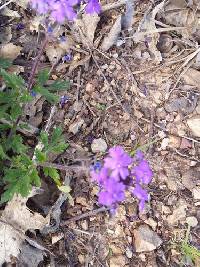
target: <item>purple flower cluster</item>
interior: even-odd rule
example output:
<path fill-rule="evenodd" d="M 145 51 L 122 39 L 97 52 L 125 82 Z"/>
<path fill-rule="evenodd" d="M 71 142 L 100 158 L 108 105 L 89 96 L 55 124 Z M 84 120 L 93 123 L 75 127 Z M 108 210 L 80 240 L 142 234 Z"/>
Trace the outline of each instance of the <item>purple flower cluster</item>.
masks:
<path fill-rule="evenodd" d="M 63 23 L 66 19 L 72 21 L 76 18 L 77 12 L 77 8 L 81 3 L 85 3 L 86 4 L 85 11 L 89 14 L 98 13 L 101 11 L 101 7 L 99 1 L 97 0 L 30 0 L 33 8 L 36 9 L 39 14 L 49 14 L 53 19 L 59 23 Z"/>
<path fill-rule="evenodd" d="M 151 181 L 153 174 L 151 169 L 147 161 L 144 157 L 144 155 L 141 151 L 137 151 L 133 158 L 128 155 L 121 146 L 115 146 L 109 150 L 108 156 L 105 157 L 103 167 L 99 161 L 93 167 L 91 173 L 92 180 L 98 183 L 100 190 L 98 197 L 99 204 L 106 205 L 112 209 L 116 209 L 118 203 L 122 202 L 125 198 L 125 193 L 128 189 L 139 201 L 139 210 L 143 211 L 145 202 L 148 201 L 148 194 L 147 190 L 143 188 L 144 185 L 148 185 Z"/>

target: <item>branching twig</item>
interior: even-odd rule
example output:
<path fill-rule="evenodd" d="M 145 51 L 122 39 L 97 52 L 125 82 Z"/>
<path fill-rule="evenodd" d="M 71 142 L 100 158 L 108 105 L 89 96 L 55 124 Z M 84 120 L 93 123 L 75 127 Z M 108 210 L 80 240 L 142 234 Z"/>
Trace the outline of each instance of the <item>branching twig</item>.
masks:
<path fill-rule="evenodd" d="M 72 222 L 87 218 L 88 217 L 94 216 L 101 212 L 104 212 L 109 210 L 109 208 L 103 207 L 96 209 L 80 215 L 74 217 L 66 221 L 61 223 L 61 226 L 63 226 L 67 225 Z"/>

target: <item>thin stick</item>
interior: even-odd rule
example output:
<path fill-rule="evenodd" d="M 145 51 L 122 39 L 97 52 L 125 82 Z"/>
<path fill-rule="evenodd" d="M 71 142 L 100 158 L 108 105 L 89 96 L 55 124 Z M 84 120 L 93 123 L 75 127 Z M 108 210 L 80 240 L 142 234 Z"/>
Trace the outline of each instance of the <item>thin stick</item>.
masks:
<path fill-rule="evenodd" d="M 107 4 L 102 7 L 102 12 L 103 12 L 116 8 L 118 8 L 126 4 L 127 0 L 123 0 L 119 1 L 115 1 L 117 2 L 111 4 Z"/>
<path fill-rule="evenodd" d="M 101 212 L 104 212 L 109 210 L 109 208 L 103 207 L 96 209 L 80 215 L 73 217 L 70 219 L 66 221 L 61 223 L 61 226 L 63 226 L 67 225 L 72 222 L 87 218 L 88 217 L 94 216 Z"/>
<path fill-rule="evenodd" d="M 12 0 L 11 0 L 7 2 L 1 6 L 0 5 L 0 10 L 1 10 L 12 2 L 14 1 Z"/>
<path fill-rule="evenodd" d="M 45 162 L 43 163 L 37 163 L 37 166 L 46 167 L 51 167 L 59 170 L 70 171 L 79 171 L 81 170 L 86 171 L 89 169 L 83 166 L 70 166 L 58 164 L 49 162 Z"/>
<path fill-rule="evenodd" d="M 29 91 L 31 90 L 33 85 L 33 81 L 37 67 L 38 67 L 39 61 L 47 44 L 48 40 L 48 36 L 46 35 L 43 43 L 38 54 L 38 55 L 35 60 L 33 67 L 31 71 L 30 77 L 28 83 L 27 90 Z"/>

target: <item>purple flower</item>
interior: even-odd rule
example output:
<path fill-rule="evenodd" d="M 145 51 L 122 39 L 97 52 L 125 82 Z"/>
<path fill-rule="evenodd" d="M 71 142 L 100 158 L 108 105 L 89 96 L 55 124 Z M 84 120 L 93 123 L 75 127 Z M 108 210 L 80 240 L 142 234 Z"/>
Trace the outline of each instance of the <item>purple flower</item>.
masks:
<path fill-rule="evenodd" d="M 98 182 L 99 185 L 101 185 L 105 183 L 109 178 L 109 170 L 106 168 L 104 167 L 99 170 L 97 169 L 95 170 L 94 168 L 90 173 L 92 180 Z"/>
<path fill-rule="evenodd" d="M 146 160 L 142 160 L 137 166 L 133 167 L 133 170 L 132 168 L 131 173 L 135 176 L 137 184 L 138 183 L 140 183 L 149 184 L 151 181 L 153 174 L 151 170 L 147 161 Z"/>
<path fill-rule="evenodd" d="M 118 202 L 120 202 L 124 200 L 125 199 L 125 195 L 124 190 L 125 192 L 125 185 L 122 183 L 118 182 L 117 183 L 115 179 L 111 178 L 110 179 L 106 181 L 104 185 L 105 189 L 105 190 L 100 192 L 99 195 L 99 200 L 98 200 L 100 204 L 108 206 L 112 206 Z"/>
<path fill-rule="evenodd" d="M 50 16 L 52 18 L 59 23 L 63 23 L 66 19 L 72 21 L 76 18 L 77 14 L 77 10 L 75 8 L 77 5 L 81 3 L 81 0 L 30 0 L 33 8 L 36 9 L 39 14 L 46 14 Z M 89 0 L 88 2 L 87 0 L 86 12 L 90 14 L 95 13 L 99 13 L 101 8 L 99 3 L 98 0 Z"/>
<path fill-rule="evenodd" d="M 63 108 L 65 104 L 69 101 L 69 97 L 65 95 L 64 95 L 60 97 L 60 102 L 61 108 Z"/>
<path fill-rule="evenodd" d="M 148 201 L 148 192 L 144 189 L 138 184 L 136 184 L 134 190 L 132 192 L 135 197 L 137 197 L 140 202 L 139 205 L 139 209 L 141 212 L 144 208 L 145 201 Z"/>
<path fill-rule="evenodd" d="M 97 14 L 100 13 L 101 9 L 101 8 L 100 4 L 98 0 L 89 0 L 89 1 L 85 9 L 86 13 L 90 14 L 97 13 Z"/>
<path fill-rule="evenodd" d="M 103 160 L 105 162 L 104 166 L 112 170 L 112 177 L 114 177 L 118 180 L 121 177 L 123 180 L 126 179 L 129 174 L 129 170 L 128 167 L 132 162 L 132 158 L 126 153 L 122 147 L 118 146 L 114 147 L 109 150 L 109 156 Z"/>

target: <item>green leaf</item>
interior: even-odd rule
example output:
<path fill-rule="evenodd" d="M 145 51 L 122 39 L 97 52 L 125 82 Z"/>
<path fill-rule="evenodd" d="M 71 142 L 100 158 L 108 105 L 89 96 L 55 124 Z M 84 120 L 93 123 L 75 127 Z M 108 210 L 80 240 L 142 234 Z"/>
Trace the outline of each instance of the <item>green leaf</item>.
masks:
<path fill-rule="evenodd" d="M 48 146 L 48 134 L 46 132 L 42 131 L 41 130 L 40 136 L 40 140 L 44 146 L 44 148 L 47 148 Z"/>
<path fill-rule="evenodd" d="M 49 77 L 49 71 L 51 70 L 47 69 L 45 69 L 41 71 L 38 73 L 38 79 L 37 80 L 39 84 L 43 86 L 48 81 Z"/>
<path fill-rule="evenodd" d="M 61 91 L 68 90 L 70 86 L 70 82 L 69 81 L 65 81 L 57 80 L 55 82 L 50 85 L 49 85 L 48 89 L 49 87 L 49 91 Z"/>
<path fill-rule="evenodd" d="M 3 78 L 7 86 L 10 88 L 20 89 L 24 87 L 25 85 L 25 83 L 21 76 L 19 76 L 15 74 L 11 74 L 7 72 L 3 69 L 1 69 L 0 72 L 0 74 Z"/>
<path fill-rule="evenodd" d="M 10 113 L 10 117 L 12 121 L 15 120 L 20 116 L 21 116 L 22 112 L 22 107 L 20 105 L 16 104 L 17 105 L 12 105 L 11 108 Z"/>
<path fill-rule="evenodd" d="M 30 175 L 31 181 L 31 183 L 38 187 L 42 186 L 41 185 L 41 180 L 38 174 L 38 170 L 37 172 L 36 168 L 34 168 L 31 173 Z"/>
<path fill-rule="evenodd" d="M 61 186 L 60 176 L 58 172 L 55 168 L 49 167 L 45 167 L 43 168 L 45 176 L 50 176 L 53 180 L 57 186 Z"/>
<path fill-rule="evenodd" d="M 62 134 L 62 129 L 60 127 L 56 127 L 55 129 L 54 127 L 51 138 L 51 143 L 56 143 L 60 138 Z"/>
<path fill-rule="evenodd" d="M 14 153 L 20 153 L 18 154 L 26 152 L 27 148 L 23 143 L 23 140 L 21 136 L 19 135 L 14 135 L 11 141 L 11 147 Z"/>
<path fill-rule="evenodd" d="M 59 101 L 59 97 L 49 92 L 48 89 L 41 86 L 35 86 L 33 89 L 35 92 L 40 94 L 46 98 L 46 100 L 50 102 L 51 103 L 57 103 Z"/>
<path fill-rule="evenodd" d="M 51 151 L 55 153 L 61 153 L 65 151 L 69 146 L 69 144 L 67 143 L 61 142 L 59 143 L 53 147 L 52 147 Z"/>
<path fill-rule="evenodd" d="M 12 64 L 12 62 L 8 59 L 0 58 L 0 68 L 1 68 L 5 69 L 10 67 Z"/>
<path fill-rule="evenodd" d="M 41 163 L 45 162 L 47 158 L 46 155 L 47 154 L 43 152 L 38 149 L 36 149 L 35 152 L 36 160 Z"/>
<path fill-rule="evenodd" d="M 0 147 L 0 159 L 9 159 L 9 158 L 5 153 L 3 148 L 1 144 Z"/>

